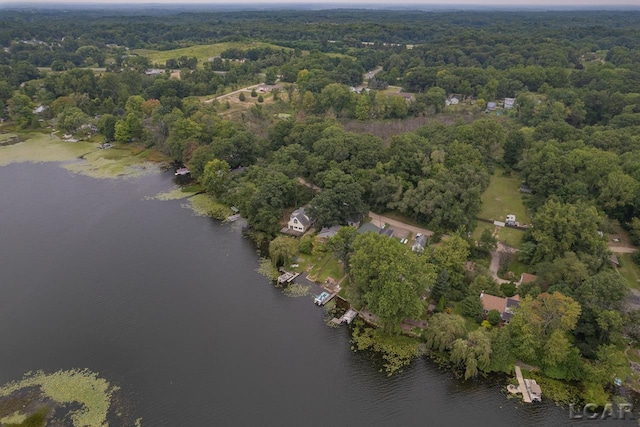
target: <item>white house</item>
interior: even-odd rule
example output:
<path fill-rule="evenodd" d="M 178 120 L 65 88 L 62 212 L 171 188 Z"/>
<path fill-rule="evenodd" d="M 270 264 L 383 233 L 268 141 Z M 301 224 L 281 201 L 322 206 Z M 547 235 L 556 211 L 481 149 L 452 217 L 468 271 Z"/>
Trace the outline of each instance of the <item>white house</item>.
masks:
<path fill-rule="evenodd" d="M 417 235 L 414 242 L 412 246 L 412 251 L 415 252 L 420 253 L 424 252 L 427 243 L 427 239 L 425 235 L 420 234 L 418 235 Z"/>
<path fill-rule="evenodd" d="M 517 101 L 513 98 L 505 98 L 503 104 L 505 109 L 513 109 L 515 105 L 515 101 Z"/>
<path fill-rule="evenodd" d="M 303 233 L 307 231 L 310 226 L 312 222 L 310 218 L 303 207 L 301 207 L 294 211 L 291 215 L 287 225 L 287 229 L 296 232 Z"/>

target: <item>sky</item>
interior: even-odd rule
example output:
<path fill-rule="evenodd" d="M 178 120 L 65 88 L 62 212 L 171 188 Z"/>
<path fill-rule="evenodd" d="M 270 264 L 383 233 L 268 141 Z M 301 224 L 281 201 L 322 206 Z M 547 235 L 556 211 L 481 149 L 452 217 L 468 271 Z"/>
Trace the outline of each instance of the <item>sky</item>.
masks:
<path fill-rule="evenodd" d="M 169 4 L 178 5 L 192 4 L 233 5 L 242 4 L 261 5 L 286 4 L 292 6 L 296 4 L 307 5 L 325 5 L 330 4 L 338 7 L 342 5 L 347 6 L 357 5 L 364 8 L 375 7 L 412 5 L 424 7 L 435 6 L 473 6 L 477 7 L 490 6 L 499 6 L 512 8 L 536 6 L 549 7 L 567 6 L 574 7 L 600 7 L 609 9 L 616 6 L 635 7 L 640 7 L 640 0 L 511 0 L 398 0 L 394 1 L 384 0 L 180 0 L 43 0 L 0 0 L 0 5 L 8 3 L 16 4 L 20 3 L 25 5 L 34 4 L 42 5 L 62 3 L 67 4 L 100 4 L 104 3 L 131 4 Z"/>

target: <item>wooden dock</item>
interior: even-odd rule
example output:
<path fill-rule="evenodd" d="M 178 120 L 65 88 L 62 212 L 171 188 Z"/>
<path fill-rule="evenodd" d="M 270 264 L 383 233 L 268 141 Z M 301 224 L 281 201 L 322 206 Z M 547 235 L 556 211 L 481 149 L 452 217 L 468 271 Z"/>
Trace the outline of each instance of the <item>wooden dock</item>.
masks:
<path fill-rule="evenodd" d="M 530 403 L 532 402 L 530 394 L 526 386 L 520 367 L 516 365 L 515 367 L 515 371 L 518 382 L 518 386 L 510 385 L 507 387 L 509 392 L 515 394 L 521 394 L 524 402 L 526 403 Z"/>
<path fill-rule="evenodd" d="M 355 309 L 351 308 L 350 308 L 339 318 L 333 318 L 332 321 L 335 324 L 341 324 L 345 323 L 350 324 L 358 314 L 358 313 Z"/>
<path fill-rule="evenodd" d="M 280 284 L 286 283 L 290 283 L 297 277 L 302 273 L 288 272 L 284 272 L 283 274 L 278 277 L 277 282 Z"/>

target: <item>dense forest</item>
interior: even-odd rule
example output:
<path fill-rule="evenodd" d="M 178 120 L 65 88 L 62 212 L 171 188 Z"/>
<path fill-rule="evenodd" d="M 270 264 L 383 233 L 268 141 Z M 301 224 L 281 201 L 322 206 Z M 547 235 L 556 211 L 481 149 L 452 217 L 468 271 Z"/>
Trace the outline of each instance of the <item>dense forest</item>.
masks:
<path fill-rule="evenodd" d="M 367 337 L 382 340 L 399 335 L 399 322 L 406 317 L 430 319 L 423 342 L 471 378 L 482 372 L 509 372 L 517 360 L 540 368 L 559 399 L 566 398 L 561 384 L 572 384 L 585 401 L 605 403 L 615 380 L 638 381 L 626 353 L 638 346 L 640 312 L 627 306 L 632 286 L 611 263 L 607 237 L 614 221 L 623 227 L 635 245 L 640 239 L 640 12 L 382 12 L 353 10 L 244 12 L 134 15 L 78 11 L 3 11 L 0 21 L 0 111 L 6 130 L 45 131 L 47 125 L 77 135 L 94 127 L 100 141 L 154 147 L 190 169 L 191 175 L 220 206 L 219 217 L 226 217 L 226 206 L 236 206 L 248 222 L 248 234 L 281 265 L 300 253 L 331 252 L 341 261 L 347 280 L 346 296 L 355 307 L 366 306 L 380 317 L 381 327 Z M 484 194 L 496 171 L 523 179 L 528 190 L 521 196 L 532 220 L 518 249 L 518 259 L 538 280 L 515 287 L 515 280 L 500 285 L 486 268 L 497 241 L 489 232 L 474 240 Z M 307 204 L 318 229 L 368 218 L 368 212 L 392 213 L 436 232 L 424 253 L 416 256 L 399 240 L 343 227 L 328 243 L 278 236 L 290 210 Z M 518 293 L 521 302 L 508 324 L 483 310 L 480 293 L 511 297 Z M 203 44 L 220 47 L 212 54 L 198 54 Z M 254 87 L 238 96 L 224 95 L 245 87 Z M 430 300 L 437 306 L 432 316 L 425 313 Z"/>

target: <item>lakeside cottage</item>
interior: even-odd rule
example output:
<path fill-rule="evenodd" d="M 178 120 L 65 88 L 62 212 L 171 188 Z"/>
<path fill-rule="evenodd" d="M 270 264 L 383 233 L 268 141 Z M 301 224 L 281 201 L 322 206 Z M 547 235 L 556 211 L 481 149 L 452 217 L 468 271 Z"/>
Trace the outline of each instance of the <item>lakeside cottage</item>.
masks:
<path fill-rule="evenodd" d="M 311 219 L 308 215 L 303 206 L 294 211 L 291 215 L 287 225 L 287 229 L 292 232 L 302 234 L 308 230 L 312 223 Z"/>

